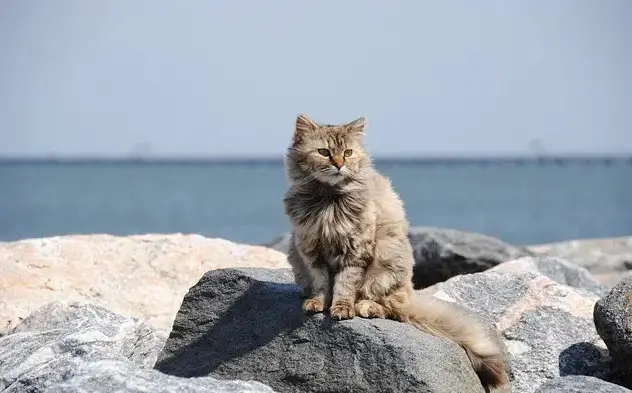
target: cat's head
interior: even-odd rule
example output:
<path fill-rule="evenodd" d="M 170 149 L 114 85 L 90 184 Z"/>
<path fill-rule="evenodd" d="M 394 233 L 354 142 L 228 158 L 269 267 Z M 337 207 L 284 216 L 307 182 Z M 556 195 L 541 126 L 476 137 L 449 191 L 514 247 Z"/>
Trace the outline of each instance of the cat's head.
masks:
<path fill-rule="evenodd" d="M 297 116 L 293 138 L 286 157 L 286 163 L 290 179 L 297 180 L 312 178 L 324 183 L 335 185 L 342 182 L 361 178 L 370 164 L 370 158 L 363 146 L 363 139 L 366 119 L 361 117 L 349 123 L 336 125 L 318 124 L 303 114 Z"/>

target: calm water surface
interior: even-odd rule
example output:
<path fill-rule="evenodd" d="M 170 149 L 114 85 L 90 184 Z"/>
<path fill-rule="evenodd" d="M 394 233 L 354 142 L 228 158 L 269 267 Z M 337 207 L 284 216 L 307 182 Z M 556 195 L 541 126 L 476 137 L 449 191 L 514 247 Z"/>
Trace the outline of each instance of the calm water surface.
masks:
<path fill-rule="evenodd" d="M 267 242 L 289 229 L 280 203 L 286 186 L 282 164 L 133 164 L 100 163 L 96 164 L 0 164 L 0 241 L 76 233 L 136 234 L 141 233 L 195 233 L 247 243 Z M 448 166 L 404 163 L 378 163 L 376 167 L 390 178 L 403 199 L 411 224 L 447 227 L 481 232 L 518 244 L 530 244 L 565 240 L 575 238 L 632 235 L 632 165 L 625 163 L 606 165 L 588 165 L 574 164 L 561 166 L 461 165 Z"/>

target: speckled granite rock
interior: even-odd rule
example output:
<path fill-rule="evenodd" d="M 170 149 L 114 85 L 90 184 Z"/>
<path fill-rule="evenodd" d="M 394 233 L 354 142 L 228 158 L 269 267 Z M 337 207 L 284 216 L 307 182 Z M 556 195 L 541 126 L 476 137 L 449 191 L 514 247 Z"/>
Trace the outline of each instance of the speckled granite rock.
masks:
<path fill-rule="evenodd" d="M 545 256 L 539 256 L 535 257 L 525 257 L 510 261 L 504 262 L 488 270 L 490 272 L 538 272 L 561 284 L 586 290 L 599 295 L 605 294 L 608 290 L 606 286 L 600 283 L 585 269 L 560 258 Z"/>
<path fill-rule="evenodd" d="M 632 236 L 624 237 L 597 239 L 581 239 L 555 243 L 527 246 L 529 250 L 537 255 L 547 255 L 557 257 L 568 260 L 572 263 L 585 268 L 594 275 L 599 282 L 611 288 L 618 282 L 625 277 L 632 276 Z"/>
<path fill-rule="evenodd" d="M 624 385 L 632 389 L 632 277 L 628 277 L 620 282 L 605 296 L 596 303 L 594 309 L 594 320 L 597 331 L 607 346 L 618 370 L 619 377 L 622 379 Z"/>
<path fill-rule="evenodd" d="M 632 393 L 632 391 L 621 386 L 604 381 L 600 379 L 588 376 L 568 376 L 564 377 L 558 377 L 551 380 L 542 385 L 535 393 Z"/>
<path fill-rule="evenodd" d="M 210 378 L 180 378 L 164 374 L 154 370 L 137 369 L 128 363 L 118 361 L 98 361 L 80 365 L 73 376 L 62 382 L 46 389 L 46 393 L 109 393 L 113 392 L 122 393 L 176 393 L 275 393 L 271 388 L 259 382 L 253 381 L 221 380 Z"/>
<path fill-rule="evenodd" d="M 462 348 L 454 343 L 423 333 L 410 325 L 383 319 L 372 320 L 359 318 L 342 321 L 333 321 L 323 313 L 307 317 L 301 312 L 299 289 L 292 282 L 292 276 L 288 269 L 223 269 L 209 272 L 188 292 L 177 315 L 171 334 L 158 358 L 156 369 L 168 374 L 185 377 L 206 376 L 233 379 L 257 379 L 280 392 L 408 392 L 483 393 L 483 388 Z"/>
<path fill-rule="evenodd" d="M 8 393 L 71 392 L 170 392 L 174 391 L 189 392 L 215 391 L 220 392 L 250 392 L 273 393 L 271 389 L 261 384 L 238 381 L 218 381 L 209 378 L 188 380 L 164 375 L 152 369 L 158 353 L 164 342 L 164 338 L 157 335 L 152 328 L 138 320 L 121 316 L 94 305 L 65 304 L 57 302 L 42 306 L 8 334 L 0 338 L 0 391 Z"/>
<path fill-rule="evenodd" d="M 187 290 L 208 270 L 225 267 L 288 267 L 285 255 L 265 247 L 236 244 L 222 239 L 211 239 L 196 235 L 145 235 L 121 237 L 106 235 L 88 235 L 66 236 L 0 243 L 0 335 L 18 324 L 20 320 L 42 305 L 51 301 L 84 301 L 103 306 L 121 315 L 139 317 L 164 334 L 168 333 L 181 301 Z"/>
<path fill-rule="evenodd" d="M 502 334 L 511 357 L 512 388 L 514 392 L 532 393 L 542 384 L 560 375 L 576 374 L 600 377 L 607 379 L 612 378 L 612 370 L 605 346 L 596 331 L 592 319 L 593 306 L 598 298 L 594 293 L 560 284 L 543 275 L 533 272 L 487 272 L 458 276 L 431 288 L 434 296 L 466 306 L 491 322 Z"/>

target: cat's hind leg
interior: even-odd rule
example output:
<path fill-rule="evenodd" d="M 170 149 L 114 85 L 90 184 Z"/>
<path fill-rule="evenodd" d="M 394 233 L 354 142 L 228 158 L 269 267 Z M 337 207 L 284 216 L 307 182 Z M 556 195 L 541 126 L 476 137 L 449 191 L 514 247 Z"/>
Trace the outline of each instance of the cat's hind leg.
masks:
<path fill-rule="evenodd" d="M 366 309 L 365 313 L 374 317 L 383 317 L 403 321 L 407 320 L 410 307 L 410 297 L 412 293 L 412 270 L 414 261 L 410 244 L 404 235 L 398 236 L 383 233 L 382 235 L 378 234 L 376 244 L 374 258 L 365 275 L 359 294 L 359 299 L 364 299 L 381 306 L 381 310 L 373 304 L 358 302 L 358 308 Z"/>
<path fill-rule="evenodd" d="M 365 318 L 386 318 L 386 311 L 383 306 L 378 303 L 374 301 L 365 299 L 360 299 L 355 305 L 355 309 L 358 316 Z"/>

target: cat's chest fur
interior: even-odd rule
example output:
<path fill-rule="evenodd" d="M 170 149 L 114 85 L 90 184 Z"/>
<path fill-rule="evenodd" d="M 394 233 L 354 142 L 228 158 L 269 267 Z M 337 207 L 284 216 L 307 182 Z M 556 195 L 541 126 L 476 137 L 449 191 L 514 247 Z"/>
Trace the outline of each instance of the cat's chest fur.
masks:
<path fill-rule="evenodd" d="M 361 231 L 364 208 L 364 200 L 358 195 L 337 195 L 320 195 L 304 196 L 295 200 L 299 207 L 295 211 L 296 213 L 293 218 L 294 226 L 299 248 L 312 259 L 324 258 L 330 261 L 341 255 L 354 251 Z"/>

